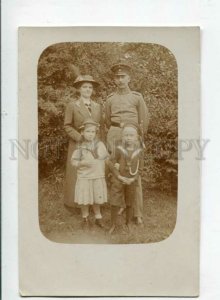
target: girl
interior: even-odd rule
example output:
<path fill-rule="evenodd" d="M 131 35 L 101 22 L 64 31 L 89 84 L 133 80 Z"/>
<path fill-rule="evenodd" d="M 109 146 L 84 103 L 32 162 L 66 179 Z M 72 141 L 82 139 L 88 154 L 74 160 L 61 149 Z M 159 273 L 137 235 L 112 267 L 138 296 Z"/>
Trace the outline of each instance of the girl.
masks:
<path fill-rule="evenodd" d="M 74 202 L 80 205 L 82 214 L 83 222 L 83 228 L 89 228 L 89 206 L 91 205 L 93 209 L 95 216 L 95 222 L 99 227 L 103 228 L 102 217 L 100 209 L 100 205 L 107 202 L 107 190 L 105 178 L 105 161 L 108 157 L 108 153 L 104 144 L 96 139 L 96 135 L 99 127 L 99 124 L 95 122 L 91 119 L 87 119 L 83 124 L 81 128 L 82 141 L 78 148 L 73 152 L 71 160 L 72 165 L 76 168 L 77 172 L 77 179 L 75 189 L 75 193 Z"/>

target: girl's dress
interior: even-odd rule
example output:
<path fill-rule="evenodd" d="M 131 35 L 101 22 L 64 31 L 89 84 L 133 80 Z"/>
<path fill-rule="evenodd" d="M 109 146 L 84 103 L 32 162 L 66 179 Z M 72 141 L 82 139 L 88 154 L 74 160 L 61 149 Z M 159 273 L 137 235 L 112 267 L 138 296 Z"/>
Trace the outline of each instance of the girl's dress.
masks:
<path fill-rule="evenodd" d="M 77 167 L 77 178 L 75 189 L 75 193 L 74 202 L 80 205 L 85 205 L 102 204 L 107 202 L 107 188 L 105 178 L 105 160 L 108 156 L 108 153 L 104 144 L 100 141 L 95 141 L 91 143 L 85 142 L 80 145 L 78 149 L 74 151 L 71 160 L 72 165 L 75 166 Z M 82 160 L 93 160 L 94 162 L 91 166 L 87 167 L 84 166 L 78 167 L 77 166 L 77 163 Z"/>

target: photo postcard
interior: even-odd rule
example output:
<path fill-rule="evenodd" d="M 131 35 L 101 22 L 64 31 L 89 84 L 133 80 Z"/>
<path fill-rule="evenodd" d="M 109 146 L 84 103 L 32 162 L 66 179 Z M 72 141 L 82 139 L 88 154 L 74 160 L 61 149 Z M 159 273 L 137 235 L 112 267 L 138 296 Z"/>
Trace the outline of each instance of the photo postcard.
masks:
<path fill-rule="evenodd" d="M 19 95 L 18 99 L 19 109 L 18 121 L 19 131 L 18 141 L 12 141 L 12 151 L 17 148 L 19 156 L 19 283 L 21 296 L 199 296 L 199 241 L 200 219 L 200 165 L 207 142 L 200 139 L 200 27 L 20 27 L 18 33 Z"/>

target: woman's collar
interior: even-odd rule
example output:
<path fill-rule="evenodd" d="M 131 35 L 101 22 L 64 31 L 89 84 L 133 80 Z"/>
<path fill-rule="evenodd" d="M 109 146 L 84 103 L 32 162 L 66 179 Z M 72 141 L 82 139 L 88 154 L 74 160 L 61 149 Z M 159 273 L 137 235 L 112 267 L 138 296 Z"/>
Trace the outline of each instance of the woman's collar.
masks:
<path fill-rule="evenodd" d="M 87 98 L 83 98 L 81 96 L 79 100 L 84 104 L 91 104 L 91 99 L 89 98 L 85 99 Z"/>

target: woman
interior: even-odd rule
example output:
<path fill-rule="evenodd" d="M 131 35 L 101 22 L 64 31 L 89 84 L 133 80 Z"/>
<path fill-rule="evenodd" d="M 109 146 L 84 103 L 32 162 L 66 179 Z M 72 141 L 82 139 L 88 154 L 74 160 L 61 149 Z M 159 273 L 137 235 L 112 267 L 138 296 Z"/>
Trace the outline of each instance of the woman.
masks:
<path fill-rule="evenodd" d="M 91 98 L 94 88 L 100 85 L 90 75 L 78 76 L 73 85 L 79 93 L 79 98 L 72 101 L 67 105 L 65 113 L 64 128 L 69 138 L 68 155 L 67 157 L 66 172 L 65 193 L 64 198 L 64 205 L 70 207 L 75 207 L 74 200 L 76 177 L 76 170 L 71 164 L 71 157 L 73 153 L 77 146 L 77 143 L 81 141 L 82 137 L 80 133 L 80 128 L 86 119 L 91 118 L 96 122 L 102 125 L 102 112 L 101 105 L 91 100 Z"/>

